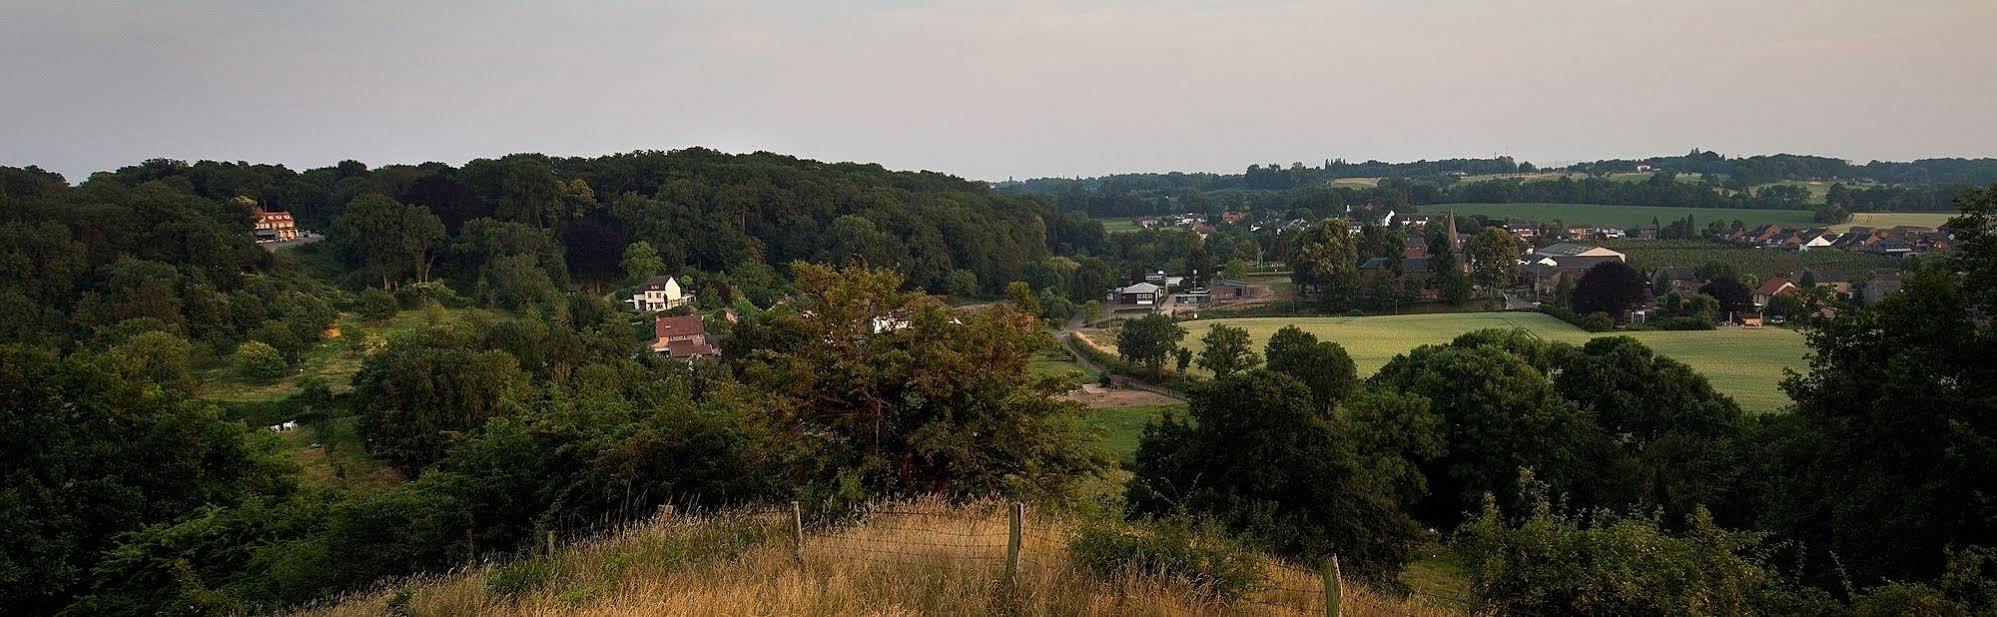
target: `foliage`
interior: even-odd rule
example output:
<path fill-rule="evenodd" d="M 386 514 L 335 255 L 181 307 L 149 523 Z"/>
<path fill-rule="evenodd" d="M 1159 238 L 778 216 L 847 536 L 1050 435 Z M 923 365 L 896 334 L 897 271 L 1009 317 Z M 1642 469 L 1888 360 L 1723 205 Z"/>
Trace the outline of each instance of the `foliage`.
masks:
<path fill-rule="evenodd" d="M 1401 492 L 1362 453 L 1353 431 L 1321 412 L 1306 386 L 1287 375 L 1259 369 L 1222 377 L 1190 393 L 1191 423 L 1168 416 L 1160 423 L 1148 427 L 1138 450 L 1127 496 L 1131 508 L 1139 514 L 1187 513 L 1208 518 L 1285 554 L 1314 560 L 1338 553 L 1348 569 L 1361 577 L 1380 579 L 1395 573 L 1410 559 L 1420 528 L 1402 509 Z"/>
<path fill-rule="evenodd" d="M 1493 293 L 1497 289 L 1510 286 L 1518 277 L 1518 260 L 1519 251 L 1517 240 L 1503 229 L 1496 227 L 1486 227 L 1467 242 L 1463 249 L 1471 265 L 1471 277 L 1476 284 Z"/>
<path fill-rule="evenodd" d="M 520 369 L 516 357 L 502 350 L 484 350 L 466 333 L 446 328 L 422 330 L 391 340 L 384 349 L 368 357 L 355 377 L 354 407 L 363 414 L 362 434 L 369 440 L 371 453 L 386 460 L 406 474 L 414 476 L 447 453 L 453 435 L 474 429 L 491 418 L 517 413 L 530 393 L 528 376 Z"/>
<path fill-rule="evenodd" d="M 1228 538 L 1217 530 L 1204 528 L 1184 519 L 1162 519 L 1129 523 L 1098 523 L 1081 526 L 1067 546 L 1068 559 L 1078 568 L 1100 579 L 1108 579 L 1135 574 L 1158 576 L 1182 581 L 1200 593 L 1220 598 L 1240 598 L 1262 583 L 1260 558 L 1249 548 Z"/>
<path fill-rule="evenodd" d="M 1170 317 L 1159 313 L 1152 313 L 1138 319 L 1125 321 L 1117 337 L 1116 344 L 1119 357 L 1130 362 L 1143 364 L 1152 375 L 1161 373 L 1166 356 L 1178 348 L 1178 342 L 1186 335 L 1186 330 L 1173 321 Z"/>
<path fill-rule="evenodd" d="M 415 282 L 427 282 L 433 261 L 445 238 L 443 226 L 438 218 L 422 207 L 401 204 L 384 195 L 366 194 L 349 202 L 335 222 L 330 238 L 350 263 L 364 267 L 383 289 L 392 288 L 394 284 L 413 277 Z"/>
<path fill-rule="evenodd" d="M 1575 287 L 1569 304 L 1575 312 L 1585 314 L 1604 312 L 1617 321 L 1626 320 L 1629 310 L 1644 305 L 1650 298 L 1645 280 L 1640 273 L 1621 261 L 1606 261 L 1590 268 L 1584 273 Z"/>
<path fill-rule="evenodd" d="M 1481 515 L 1465 525 L 1455 548 L 1471 573 L 1480 608 L 1502 614 L 1667 615 L 1728 614 L 1836 614 L 1842 608 L 1824 592 L 1804 587 L 1775 566 L 1777 555 L 1764 534 L 1728 530 L 1715 524 L 1703 511 L 1693 513 L 1684 534 L 1671 534 L 1656 517 L 1596 510 L 1580 515 L 1558 514 L 1541 501 L 1526 519 L 1513 526 L 1493 503 L 1487 503 Z"/>
<path fill-rule="evenodd" d="M 1198 357 L 1198 365 L 1220 377 L 1224 377 L 1235 372 L 1251 369 L 1261 364 L 1262 358 L 1252 350 L 1252 346 L 1247 330 L 1214 323 L 1206 336 L 1202 338 L 1203 347 Z"/>
<path fill-rule="evenodd" d="M 1783 387 L 1797 402 L 1792 423 L 1773 437 L 1771 463 L 1763 525 L 1840 556 L 1849 575 L 1858 582 L 1925 578 L 1942 572 L 1948 546 L 1997 545 L 1997 516 L 1986 496 L 1997 493 L 1991 475 L 1977 471 L 1997 465 L 1997 409 L 1997 367 L 1988 356 L 1997 335 L 1988 319 L 1997 305 L 1988 285 L 1997 257 L 1986 226 L 1997 200 L 1984 191 L 1962 202 L 1964 233 L 1950 272 L 1926 269 L 1907 278 L 1902 290 L 1873 305 L 1816 324 L 1808 338 L 1815 352 L 1808 374 L 1793 375 Z"/>
<path fill-rule="evenodd" d="M 1318 340 L 1316 336 L 1290 324 L 1270 336 L 1266 346 L 1269 369 L 1296 378 L 1309 389 L 1319 408 L 1328 412 L 1353 395 L 1360 385 L 1354 363 L 1343 347 L 1333 342 Z"/>
<path fill-rule="evenodd" d="M 150 382 L 138 367 L 120 366 L 117 358 L 84 354 L 60 355 L 49 349 L 0 344 L 0 410 L 0 469 L 6 478 L 0 489 L 0 594 L 10 610 L 30 614 L 52 612 L 85 588 L 87 579 L 122 534 L 187 516 L 210 504 L 229 503 L 247 494 L 288 490 L 281 476 L 287 467 L 247 439 L 243 425 L 227 420 L 215 405 L 195 400 L 173 385 Z"/>
<path fill-rule="evenodd" d="M 855 502 L 876 496 L 919 492 L 1067 496 L 1081 478 L 1100 472 L 1110 461 L 1076 422 L 1082 406 L 1056 397 L 1066 386 L 1063 379 L 1034 379 L 1025 367 L 1053 342 L 1034 317 L 1005 304 L 972 313 L 953 313 L 932 295 L 901 291 L 902 277 L 882 269 L 839 270 L 800 262 L 791 266 L 802 294 L 796 312 L 772 310 L 737 327 L 754 333 L 738 372 L 768 412 L 773 438 L 795 454 L 779 475 L 814 501 Z"/>
<path fill-rule="evenodd" d="M 1294 243 L 1287 257 L 1287 263 L 1292 269 L 1292 280 L 1307 293 L 1316 295 L 1329 310 L 1338 311 L 1351 308 L 1359 296 L 1358 255 L 1345 221 L 1337 219 L 1326 219 L 1304 231 Z"/>
<path fill-rule="evenodd" d="M 383 322 L 394 317 L 399 312 L 400 306 L 394 295 L 386 291 L 371 287 L 363 291 L 360 295 L 360 305 L 358 313 L 363 319 L 376 322 Z"/>
<path fill-rule="evenodd" d="M 253 380 L 267 382 L 283 376 L 288 372 L 288 364 L 280 352 L 269 344 L 257 341 L 249 341 L 238 346 L 236 352 L 236 371 L 244 377 Z"/>

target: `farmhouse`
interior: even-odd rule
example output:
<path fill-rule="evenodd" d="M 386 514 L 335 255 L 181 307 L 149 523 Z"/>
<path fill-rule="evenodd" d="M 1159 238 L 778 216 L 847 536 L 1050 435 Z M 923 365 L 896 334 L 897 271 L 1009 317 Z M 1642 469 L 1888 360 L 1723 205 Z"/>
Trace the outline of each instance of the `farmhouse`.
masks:
<path fill-rule="evenodd" d="M 632 296 L 627 302 L 633 305 L 634 309 L 640 312 L 653 312 L 666 310 L 686 305 L 693 299 L 693 295 L 685 293 L 675 277 L 668 275 L 653 276 L 635 290 Z"/>
<path fill-rule="evenodd" d="M 704 324 L 699 316 L 689 316 L 669 317 L 661 316 L 655 320 L 655 338 L 650 347 L 652 351 L 665 354 L 670 358 L 692 360 L 718 355 L 719 351 L 705 332 Z"/>

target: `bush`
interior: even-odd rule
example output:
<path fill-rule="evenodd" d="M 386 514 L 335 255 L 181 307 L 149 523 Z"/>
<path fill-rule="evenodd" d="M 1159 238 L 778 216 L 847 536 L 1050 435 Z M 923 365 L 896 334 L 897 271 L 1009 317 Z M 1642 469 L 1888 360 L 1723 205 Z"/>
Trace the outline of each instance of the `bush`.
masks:
<path fill-rule="evenodd" d="M 375 322 L 385 321 L 394 317 L 400 309 L 397 298 L 388 292 L 377 288 L 370 288 L 362 292 L 359 310 L 360 316 L 364 319 Z"/>
<path fill-rule="evenodd" d="M 486 576 L 486 586 L 489 592 L 497 596 L 513 596 L 537 591 L 544 586 L 553 570 L 553 563 L 544 558 L 533 558 L 494 569 Z"/>
<path fill-rule="evenodd" d="M 1614 329 L 1616 324 L 1615 320 L 1605 312 L 1598 311 L 1589 314 L 1583 319 L 1580 325 L 1582 328 L 1590 332 L 1602 332 Z"/>
<path fill-rule="evenodd" d="M 1071 562 L 1090 575 L 1105 578 L 1134 574 L 1159 576 L 1181 580 L 1202 593 L 1224 598 L 1237 598 L 1260 583 L 1260 565 L 1254 552 L 1212 530 L 1178 519 L 1133 523 L 1129 525 L 1095 524 L 1083 526 L 1068 546 Z"/>
<path fill-rule="evenodd" d="M 236 351 L 238 373 L 247 378 L 259 381 L 271 381 L 282 377 L 288 369 L 282 355 L 273 346 L 257 341 L 250 341 L 239 345 Z"/>
<path fill-rule="evenodd" d="M 398 288 L 394 294 L 403 308 L 413 309 L 432 304 L 436 304 L 451 308 L 460 308 L 468 305 L 468 301 L 442 282 L 427 282 L 407 285 Z"/>
<path fill-rule="evenodd" d="M 1659 320 L 1652 323 L 1656 328 L 1662 330 L 1714 330 L 1714 324 L 1709 320 L 1691 316 L 1681 316 Z"/>

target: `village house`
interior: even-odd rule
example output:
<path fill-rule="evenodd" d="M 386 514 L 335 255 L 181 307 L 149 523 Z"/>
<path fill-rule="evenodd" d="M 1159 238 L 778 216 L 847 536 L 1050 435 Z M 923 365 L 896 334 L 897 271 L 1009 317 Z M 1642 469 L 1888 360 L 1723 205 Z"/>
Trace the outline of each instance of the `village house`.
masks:
<path fill-rule="evenodd" d="M 1861 303 L 1868 305 L 1877 303 L 1892 293 L 1896 292 L 1902 287 L 1903 281 L 1899 274 L 1888 274 L 1876 277 L 1862 286 L 1858 294 Z"/>
<path fill-rule="evenodd" d="M 260 207 L 252 207 L 251 212 L 254 218 L 253 232 L 256 242 L 265 243 L 290 241 L 298 239 L 299 235 L 294 219 L 289 212 L 266 210 Z"/>
<path fill-rule="evenodd" d="M 1540 294 L 1554 293 L 1564 285 L 1572 287 L 1588 269 L 1605 262 L 1626 262 L 1624 254 L 1602 247 L 1571 243 L 1560 243 L 1541 248 L 1525 257 L 1525 264 L 1520 268 L 1521 280 Z"/>
<path fill-rule="evenodd" d="M 709 358 L 718 355 L 719 351 L 705 331 L 704 324 L 700 316 L 685 316 L 671 317 L 661 316 L 656 318 L 655 327 L 655 338 L 649 347 L 652 351 L 664 354 L 672 358 L 690 361 L 701 358 Z"/>
<path fill-rule="evenodd" d="M 1784 277 L 1772 277 L 1764 282 L 1756 291 L 1753 297 L 1753 301 L 1756 306 L 1765 307 L 1776 296 L 1783 293 L 1793 293 L 1798 287 Z"/>
<path fill-rule="evenodd" d="M 650 278 L 636 289 L 631 297 L 626 302 L 632 304 L 635 310 L 641 312 L 656 312 L 684 306 L 692 301 L 694 295 L 685 293 L 675 277 L 668 275 L 658 275 Z"/>
<path fill-rule="evenodd" d="M 1702 284 L 1698 278 L 1694 269 L 1689 267 L 1675 266 L 1658 269 L 1652 276 L 1652 289 L 1661 291 L 1660 296 L 1675 292 L 1685 296 L 1698 291 Z"/>

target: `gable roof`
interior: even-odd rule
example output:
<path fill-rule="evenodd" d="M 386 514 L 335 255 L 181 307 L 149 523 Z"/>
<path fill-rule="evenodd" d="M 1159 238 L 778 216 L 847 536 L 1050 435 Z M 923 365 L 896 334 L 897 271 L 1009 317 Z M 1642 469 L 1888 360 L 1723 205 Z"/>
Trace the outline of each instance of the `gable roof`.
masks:
<path fill-rule="evenodd" d="M 1115 290 L 1119 293 L 1128 294 L 1144 294 L 1157 293 L 1163 289 L 1160 286 L 1149 282 L 1140 282 Z"/>
<path fill-rule="evenodd" d="M 658 317 L 655 323 L 655 333 L 658 338 L 662 339 L 674 336 L 699 335 L 705 335 L 704 323 L 699 316 L 688 316 L 666 317 Z"/>
<path fill-rule="evenodd" d="M 1771 296 L 1781 292 L 1784 288 L 1795 287 L 1788 279 L 1781 277 L 1773 277 L 1764 282 L 1758 291 L 1759 295 Z"/>
<path fill-rule="evenodd" d="M 1604 257 L 1615 256 L 1620 257 L 1621 253 L 1603 247 L 1577 243 L 1558 243 L 1535 250 L 1534 253 L 1546 256 L 1562 256 L 1573 257 L 1577 256 Z"/>
<path fill-rule="evenodd" d="M 641 289 L 650 290 L 660 290 L 665 289 L 668 285 L 677 286 L 677 283 L 672 275 L 656 275 L 647 279 Z"/>

